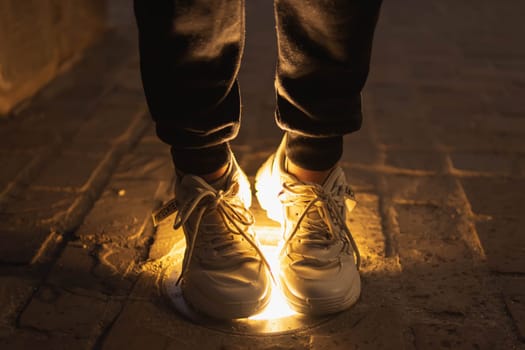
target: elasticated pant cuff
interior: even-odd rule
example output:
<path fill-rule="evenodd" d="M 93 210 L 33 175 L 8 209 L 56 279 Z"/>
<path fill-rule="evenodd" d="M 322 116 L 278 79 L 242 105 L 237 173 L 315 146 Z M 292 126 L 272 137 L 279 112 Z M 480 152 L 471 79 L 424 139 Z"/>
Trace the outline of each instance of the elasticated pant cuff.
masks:
<path fill-rule="evenodd" d="M 300 167 L 308 170 L 319 171 L 328 170 L 335 166 L 342 156 L 343 146 L 343 137 L 341 136 L 316 138 L 299 135 L 294 133 L 287 132 L 286 156 L 291 162 Z"/>
<path fill-rule="evenodd" d="M 223 143 L 218 145 L 210 147 L 198 149 L 172 149 L 171 152 L 173 161 L 176 169 L 184 173 L 202 176 L 203 175 L 212 173 L 228 163 L 231 159 L 231 151 L 228 143 Z"/>

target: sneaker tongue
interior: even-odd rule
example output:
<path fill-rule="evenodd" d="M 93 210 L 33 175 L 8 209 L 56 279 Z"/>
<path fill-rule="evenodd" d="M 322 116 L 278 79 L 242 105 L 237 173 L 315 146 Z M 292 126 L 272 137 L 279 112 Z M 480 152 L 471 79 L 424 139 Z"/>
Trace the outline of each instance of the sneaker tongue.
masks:
<path fill-rule="evenodd" d="M 343 170 L 339 167 L 335 167 L 328 176 L 324 182 L 322 186 L 327 192 L 331 192 L 332 189 L 337 186 L 337 184 L 341 181 L 340 177 L 344 175 Z"/>
<path fill-rule="evenodd" d="M 218 191 L 221 190 L 226 190 L 230 185 L 232 181 L 232 177 L 233 171 L 232 172 L 233 167 L 231 161 L 228 167 L 228 168 L 224 174 L 219 178 L 210 183 L 210 184 L 214 189 Z"/>

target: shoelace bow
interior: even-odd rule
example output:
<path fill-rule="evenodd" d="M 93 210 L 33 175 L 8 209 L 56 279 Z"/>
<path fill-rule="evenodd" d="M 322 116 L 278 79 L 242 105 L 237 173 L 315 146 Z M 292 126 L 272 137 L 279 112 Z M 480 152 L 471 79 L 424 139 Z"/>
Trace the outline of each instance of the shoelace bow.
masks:
<path fill-rule="evenodd" d="M 228 191 L 209 189 L 209 185 L 199 178 L 195 177 L 195 180 L 201 183 L 202 190 L 194 197 L 182 208 L 178 208 L 174 198 L 152 215 L 155 226 L 162 221 L 176 212 L 174 224 L 174 229 L 178 229 L 184 225 L 196 210 L 198 210 L 194 227 L 192 232 L 187 235 L 192 238 L 185 255 L 185 262 L 180 275 L 176 283 L 178 285 L 187 271 L 189 264 L 193 255 L 203 216 L 207 210 L 215 208 L 219 214 L 223 223 L 230 232 L 244 237 L 247 241 L 256 251 L 266 266 L 273 280 L 275 280 L 269 264 L 261 250 L 251 236 L 244 231 L 242 226 L 251 226 L 254 222 L 253 216 L 240 200 L 237 198 L 235 186 L 231 186 Z M 226 244 L 217 239 L 217 235 L 208 240 L 213 249 L 218 249 L 226 245 L 230 245 L 231 241 Z"/>
<path fill-rule="evenodd" d="M 303 238 L 311 243 L 322 244 L 326 244 L 326 234 L 325 229 L 328 228 L 329 239 L 332 239 L 340 234 L 336 227 L 341 228 L 344 232 L 347 239 L 341 238 L 346 245 L 349 241 L 355 256 L 357 269 L 359 269 L 361 261 L 360 252 L 350 231 L 348 228 L 339 208 L 345 205 L 344 203 L 337 203 L 333 196 L 325 192 L 321 187 L 297 183 L 283 183 L 284 191 L 280 193 L 280 198 L 284 206 L 295 206 L 299 202 L 306 203 L 305 207 L 288 237 L 285 242 L 285 246 L 290 242 L 293 237 L 297 235 L 302 222 L 306 219 L 305 223 L 309 230 L 308 234 Z M 307 215 L 309 211 L 316 203 L 320 203 L 324 212 L 323 223 L 317 223 L 313 220 L 309 220 Z M 347 196 L 352 191 L 345 189 L 343 196 Z M 328 214 L 336 223 L 335 228 L 330 219 L 326 217 Z"/>

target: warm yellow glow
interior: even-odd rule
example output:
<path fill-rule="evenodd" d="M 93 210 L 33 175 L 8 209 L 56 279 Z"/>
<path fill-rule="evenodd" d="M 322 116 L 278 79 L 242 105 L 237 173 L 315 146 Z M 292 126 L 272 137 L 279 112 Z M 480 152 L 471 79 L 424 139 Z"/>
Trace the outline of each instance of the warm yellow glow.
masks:
<path fill-rule="evenodd" d="M 272 162 L 267 161 L 259 171 L 256 178 L 256 188 L 258 201 L 262 208 L 266 211 L 267 217 L 282 224 L 283 220 L 282 206 L 278 198 L 278 196 L 282 189 L 279 177 L 271 174 L 272 166 Z M 280 273 L 279 254 L 281 248 L 280 243 L 282 243 L 282 230 L 278 227 L 256 226 L 255 229 L 263 252 L 269 263 L 274 276 L 278 281 Z M 279 286 L 274 286 L 269 305 L 260 313 L 251 317 L 250 320 L 276 320 L 296 315 L 297 313 L 290 308 Z"/>
<path fill-rule="evenodd" d="M 242 172 L 240 172 L 239 181 L 239 195 L 243 203 L 245 204 L 246 208 L 250 208 L 252 201 L 252 194 L 250 188 L 250 184 L 246 175 Z"/>
<path fill-rule="evenodd" d="M 257 197 L 262 208 L 266 211 L 269 218 L 282 224 L 284 220 L 283 219 L 282 206 L 278 198 L 278 196 L 282 189 L 279 176 L 272 176 L 271 171 L 271 163 L 266 162 L 257 174 L 256 183 Z"/>
<path fill-rule="evenodd" d="M 249 318 L 252 320 L 274 320 L 292 316 L 296 314 L 288 305 L 284 296 L 278 286 L 274 286 L 269 305 L 260 313 Z M 263 245 L 262 249 L 271 267 L 273 273 L 278 279 L 279 269 L 279 261 L 278 257 L 279 253 L 279 249 L 277 246 Z M 261 235 L 262 231 L 258 231 L 259 235 Z"/>

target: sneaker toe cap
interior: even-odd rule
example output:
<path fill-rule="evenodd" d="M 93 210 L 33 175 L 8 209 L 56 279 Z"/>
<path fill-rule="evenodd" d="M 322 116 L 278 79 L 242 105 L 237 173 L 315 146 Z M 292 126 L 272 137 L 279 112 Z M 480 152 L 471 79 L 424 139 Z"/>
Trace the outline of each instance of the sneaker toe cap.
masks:
<path fill-rule="evenodd" d="M 281 280 L 285 294 L 291 305 L 298 312 L 316 315 L 328 314 L 341 311 L 348 308 L 354 304 L 359 297 L 361 286 L 359 274 L 352 260 L 329 267 L 323 267 L 305 264 L 294 264 L 282 269 Z"/>
<path fill-rule="evenodd" d="M 235 269 L 234 271 L 222 270 L 201 271 L 186 274 L 183 280 L 182 289 L 186 300 L 198 310 L 215 318 L 229 318 L 227 319 L 246 317 L 255 313 L 267 304 L 269 298 L 271 285 L 269 277 L 262 267 L 258 269 L 245 267 L 242 271 Z"/>

